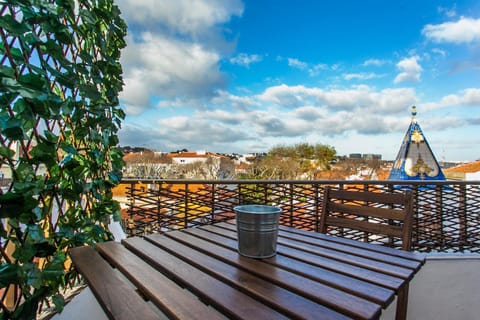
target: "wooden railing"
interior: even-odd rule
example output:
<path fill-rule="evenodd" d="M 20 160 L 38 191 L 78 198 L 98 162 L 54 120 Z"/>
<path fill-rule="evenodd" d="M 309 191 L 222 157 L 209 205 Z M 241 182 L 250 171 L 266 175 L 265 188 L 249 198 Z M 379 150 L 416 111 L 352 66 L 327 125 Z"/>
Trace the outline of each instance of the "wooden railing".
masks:
<path fill-rule="evenodd" d="M 312 181 L 216 180 L 125 180 L 121 182 L 126 191 L 126 202 L 122 220 L 126 233 L 130 236 L 161 232 L 217 222 L 234 218 L 233 207 L 240 204 L 262 203 L 279 206 L 283 209 L 280 224 L 306 230 L 317 231 L 323 190 L 326 185 L 359 190 L 401 192 L 407 189 L 414 191 L 414 211 L 413 250 L 424 252 L 453 252 L 480 253 L 480 181 L 461 182 L 457 181 L 428 182 L 424 183 L 411 181 L 340 181 L 326 180 Z M 366 238 L 383 243 L 389 243 L 388 239 L 383 239 L 379 236 Z M 364 234 L 349 233 L 347 236 L 364 240 Z"/>

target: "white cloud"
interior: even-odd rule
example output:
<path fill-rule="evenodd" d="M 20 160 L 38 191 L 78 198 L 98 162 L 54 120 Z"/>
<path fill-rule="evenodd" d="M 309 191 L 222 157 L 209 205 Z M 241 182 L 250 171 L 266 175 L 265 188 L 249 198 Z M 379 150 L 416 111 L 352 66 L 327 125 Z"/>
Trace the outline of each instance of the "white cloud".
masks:
<path fill-rule="evenodd" d="M 302 70 L 307 70 L 308 74 L 313 77 L 313 76 L 317 76 L 320 72 L 321 71 L 330 69 L 328 68 L 330 67 L 326 64 L 317 64 L 311 65 L 308 63 L 295 58 L 288 58 L 288 65 L 291 67 L 296 68 Z M 333 70 L 337 67 L 336 66 L 332 66 L 332 70 Z"/>
<path fill-rule="evenodd" d="M 379 59 L 369 59 L 363 62 L 362 66 L 381 66 L 387 63 L 388 63 L 388 61 Z"/>
<path fill-rule="evenodd" d="M 232 108 L 240 110 L 245 112 L 248 108 L 259 106 L 259 104 L 254 98 L 247 96 L 240 96 L 234 95 L 222 90 L 221 89 L 213 99 L 212 97 L 212 103 L 217 106 L 228 106 L 228 108 Z"/>
<path fill-rule="evenodd" d="M 437 8 L 438 12 L 441 13 L 445 14 L 446 16 L 450 18 L 455 17 L 457 13 L 456 12 L 456 4 L 454 4 L 452 8 L 442 7 L 441 6 Z"/>
<path fill-rule="evenodd" d="M 239 0 L 132 0 L 119 0 L 118 4 L 129 27 L 127 46 L 123 51 L 121 60 L 124 72 L 125 87 L 120 97 L 126 113 L 136 115 L 153 106 L 163 106 L 168 99 L 173 105 L 182 105 L 182 101 L 194 101 L 194 99 L 210 97 L 225 86 L 226 80 L 220 69 L 220 61 L 230 48 L 220 27 L 234 16 L 243 15 L 243 3 Z"/>
<path fill-rule="evenodd" d="M 230 59 L 230 63 L 240 65 L 248 68 L 250 64 L 262 61 L 262 56 L 257 54 L 251 54 L 241 53 L 236 56 Z"/>
<path fill-rule="evenodd" d="M 412 82 L 416 82 L 420 81 L 420 77 L 422 69 L 418 62 L 419 56 L 416 55 L 409 58 L 406 58 L 397 63 L 397 68 L 400 72 L 394 80 L 394 83 L 398 83 L 408 81 Z"/>
<path fill-rule="evenodd" d="M 423 28 L 422 33 L 426 37 L 436 42 L 458 43 L 468 43 L 478 41 L 480 41 L 480 19 L 475 19 L 471 18 L 461 17 L 458 21 L 452 22 L 448 22 L 441 24 L 434 25 L 430 24 L 427 25 Z"/>
<path fill-rule="evenodd" d="M 329 69 L 328 65 L 324 64 L 317 64 L 313 66 L 308 70 L 310 76 L 315 76 L 319 74 L 321 72 L 319 71 L 327 70 Z M 332 65 L 332 70 L 335 70 L 337 67 L 337 65 L 333 66 Z"/>
<path fill-rule="evenodd" d="M 166 28 L 174 32 L 179 32 L 183 34 L 197 35 L 206 32 L 216 25 L 229 21 L 232 16 L 241 16 L 243 13 L 243 3 L 239 0 L 164 0 L 160 1 L 156 0 L 117 0 L 118 4 L 122 11 L 123 17 L 129 22 L 133 24 L 137 24 L 147 25 L 151 28 Z"/>
<path fill-rule="evenodd" d="M 308 66 L 308 64 L 307 63 L 294 58 L 288 58 L 288 65 L 292 67 L 297 68 L 302 70 L 307 68 Z"/>
<path fill-rule="evenodd" d="M 432 49 L 432 53 L 433 53 L 437 54 L 443 57 L 446 57 L 447 55 L 446 51 L 442 50 L 438 48 L 434 48 Z"/>
<path fill-rule="evenodd" d="M 468 88 L 463 90 L 458 94 L 450 94 L 443 97 L 437 102 L 429 102 L 424 104 L 423 107 L 426 110 L 432 110 L 449 107 L 462 106 L 480 106 L 480 88 Z"/>
<path fill-rule="evenodd" d="M 364 112 L 372 112 L 385 111 L 393 113 L 400 112 L 417 101 L 416 95 L 414 90 L 410 88 L 405 88 L 385 89 L 378 92 L 365 85 L 357 86 L 347 89 L 338 89 L 326 90 L 318 88 L 309 88 L 301 85 L 295 86 L 288 86 L 284 84 L 267 88 L 258 98 L 261 100 L 285 107 L 302 107 L 310 105 L 321 107 L 325 107 L 337 110 L 353 110 L 360 109 Z"/>
<path fill-rule="evenodd" d="M 346 80 L 351 80 L 355 79 L 360 80 L 368 80 L 370 79 L 382 77 L 382 75 L 380 75 L 373 73 L 351 73 L 349 74 L 344 74 L 343 77 Z"/>
<path fill-rule="evenodd" d="M 218 64 L 220 57 L 218 53 L 211 51 L 197 43 L 184 42 L 163 36 L 150 33 L 144 33 L 139 42 L 130 37 L 127 42 L 127 46 L 122 57 L 122 62 L 125 71 L 124 75 L 125 87 L 120 96 L 126 107 L 126 113 L 137 114 L 149 106 L 150 96 L 169 98 L 198 97 L 211 96 L 223 83 L 223 76 L 220 72 Z"/>
<path fill-rule="evenodd" d="M 288 106 L 286 107 L 293 106 L 306 105 L 311 99 L 316 97 L 322 94 L 323 90 L 315 88 L 308 88 L 302 85 L 294 86 L 290 86 L 283 84 L 279 85 L 270 87 L 257 97 L 261 100 L 273 103 L 279 105 Z"/>

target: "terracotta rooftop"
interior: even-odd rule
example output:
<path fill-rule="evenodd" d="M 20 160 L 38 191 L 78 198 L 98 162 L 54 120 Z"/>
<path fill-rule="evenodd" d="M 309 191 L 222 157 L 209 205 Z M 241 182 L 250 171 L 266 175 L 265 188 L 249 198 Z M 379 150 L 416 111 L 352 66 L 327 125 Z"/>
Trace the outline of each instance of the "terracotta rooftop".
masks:
<path fill-rule="evenodd" d="M 445 172 L 454 173 L 452 172 L 461 173 L 468 173 L 479 172 L 480 170 L 480 160 L 460 165 L 448 169 L 444 169 Z"/>
<path fill-rule="evenodd" d="M 180 153 L 169 153 L 168 156 L 174 158 L 206 158 L 210 156 L 210 153 L 206 153 L 188 152 L 182 152 Z"/>

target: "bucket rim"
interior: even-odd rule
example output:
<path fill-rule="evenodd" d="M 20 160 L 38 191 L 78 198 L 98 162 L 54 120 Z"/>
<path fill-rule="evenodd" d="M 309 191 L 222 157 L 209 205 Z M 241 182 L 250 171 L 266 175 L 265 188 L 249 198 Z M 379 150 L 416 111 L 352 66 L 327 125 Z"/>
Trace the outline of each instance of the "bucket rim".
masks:
<path fill-rule="evenodd" d="M 236 206 L 233 208 L 235 212 L 245 213 L 256 214 L 270 214 L 281 213 L 282 209 L 279 207 L 271 205 L 262 205 L 254 204 L 252 205 L 242 205 Z"/>

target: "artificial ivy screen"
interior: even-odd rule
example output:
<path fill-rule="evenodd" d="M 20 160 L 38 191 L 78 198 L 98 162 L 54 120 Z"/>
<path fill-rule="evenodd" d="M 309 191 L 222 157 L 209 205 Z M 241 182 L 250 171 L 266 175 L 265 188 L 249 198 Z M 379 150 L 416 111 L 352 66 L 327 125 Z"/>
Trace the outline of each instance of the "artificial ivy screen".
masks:
<path fill-rule="evenodd" d="M 1 235 L 0 287 L 1 303 L 0 318 L 23 319 L 35 318 L 40 304 L 48 298 L 60 311 L 64 304 L 61 290 L 70 284 L 75 275 L 68 259 L 67 250 L 72 247 L 112 239 L 107 227 L 111 215 L 118 218 L 119 206 L 112 198 L 111 189 L 121 178 L 122 157 L 116 135 L 125 113 L 119 108 L 118 94 L 122 87 L 122 69 L 119 63 L 120 51 L 125 45 L 126 26 L 112 0 L 89 1 L 85 0 L 0 0 L 0 161 L 2 168 L 0 201 Z"/>

